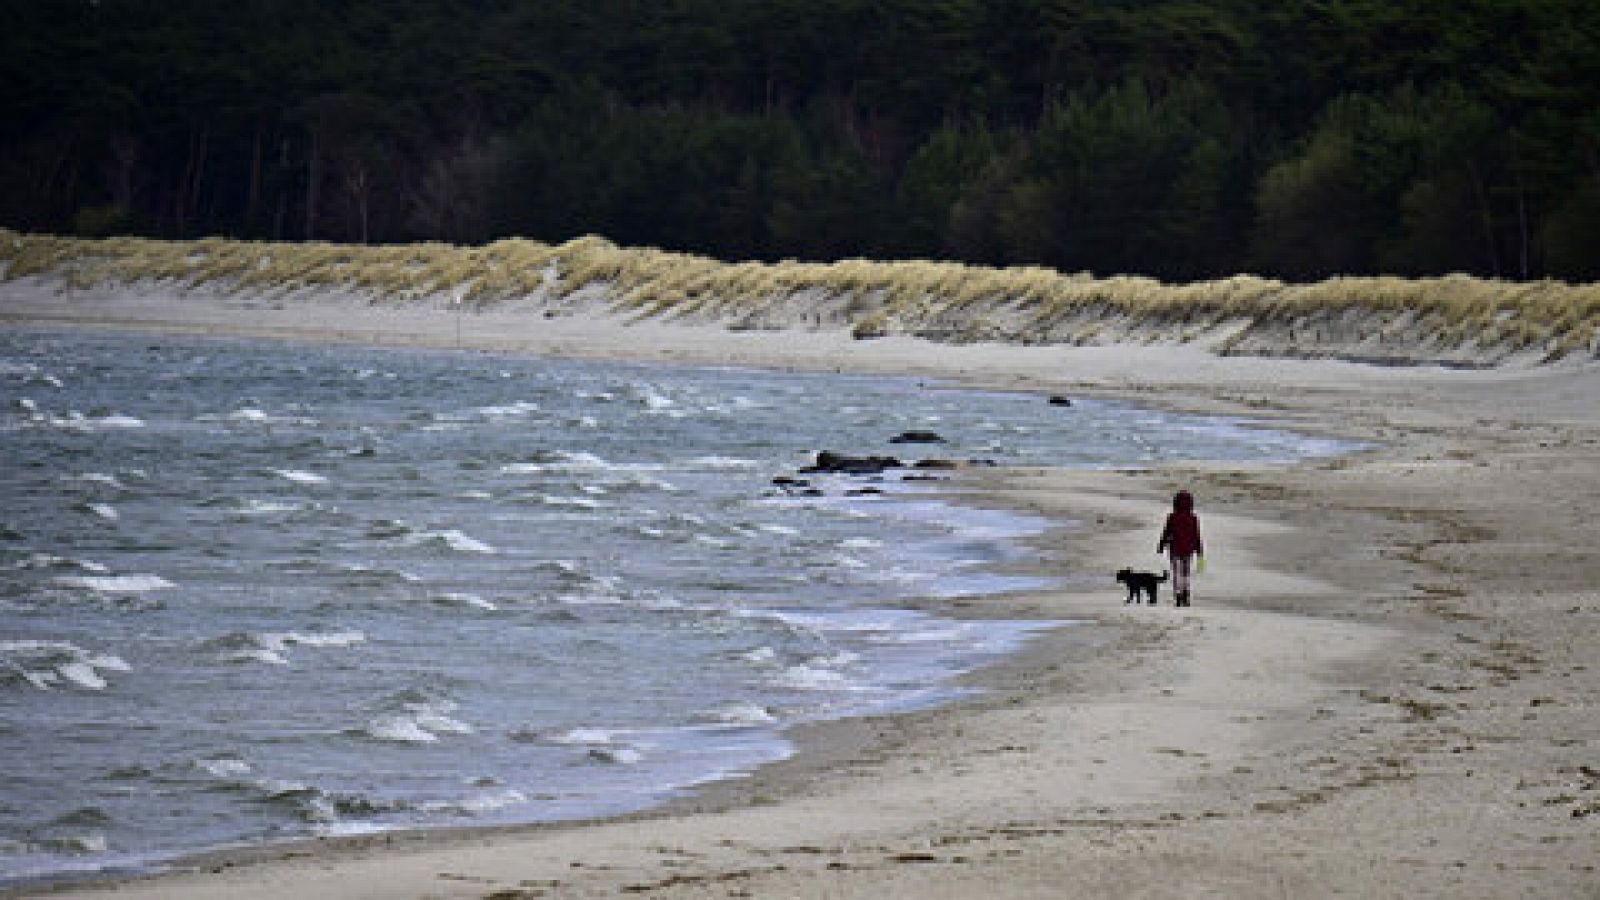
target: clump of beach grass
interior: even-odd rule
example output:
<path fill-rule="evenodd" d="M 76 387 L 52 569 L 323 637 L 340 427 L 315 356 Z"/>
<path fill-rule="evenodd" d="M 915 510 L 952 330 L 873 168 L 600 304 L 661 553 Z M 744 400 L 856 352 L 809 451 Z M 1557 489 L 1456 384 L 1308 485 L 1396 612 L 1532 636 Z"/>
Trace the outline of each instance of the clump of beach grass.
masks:
<path fill-rule="evenodd" d="M 176 242 L 124 237 L 92 240 L 0 230 L 0 262 L 5 280 L 43 275 L 71 289 L 143 282 L 226 291 L 267 293 L 339 289 L 364 295 L 375 305 L 441 301 L 481 309 L 509 303 L 551 307 L 583 297 L 621 314 L 727 323 L 731 327 L 840 327 L 863 339 L 905 333 L 938 340 L 1078 344 L 1136 340 L 1207 341 L 1220 353 L 1369 356 L 1414 361 L 1448 357 L 1494 362 L 1520 353 L 1548 361 L 1600 352 L 1600 285 L 1549 281 L 1512 282 L 1459 275 L 1431 278 L 1343 277 L 1299 285 L 1248 275 L 1175 285 L 1140 276 L 1097 277 L 1034 266 L 988 267 L 941 261 L 844 259 L 833 262 L 728 262 L 652 248 L 624 248 L 592 235 L 555 245 L 510 238 L 477 247 L 433 243 L 375 246 L 210 239 Z"/>

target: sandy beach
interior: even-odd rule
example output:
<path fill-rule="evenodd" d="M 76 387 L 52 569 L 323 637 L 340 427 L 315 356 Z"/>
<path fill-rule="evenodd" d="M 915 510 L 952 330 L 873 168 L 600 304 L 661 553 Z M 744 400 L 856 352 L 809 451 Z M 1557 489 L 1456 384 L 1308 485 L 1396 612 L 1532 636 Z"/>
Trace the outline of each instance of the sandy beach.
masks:
<path fill-rule="evenodd" d="M 50 896 L 153 898 L 646 897 L 1600 897 L 1600 663 L 1600 575 L 1591 520 L 1600 498 L 1600 363 L 1464 370 L 1214 356 L 1201 346 L 941 345 L 899 336 L 853 341 L 844 329 L 745 331 L 620 318 L 584 309 L 552 318 L 514 307 L 467 313 L 434 303 L 380 308 L 357 296 L 258 297 L 147 286 L 60 292 L 49 279 L 0 281 L 0 321 L 9 326 L 84 327 L 505 350 L 555 356 L 922 375 L 1041 394 L 1110 396 L 1165 408 L 1244 415 L 1313 433 L 1371 442 L 1366 452 L 1294 466 L 1196 465 L 1145 470 L 971 469 L 950 484 L 965 502 L 1038 512 L 1062 524 L 1033 542 L 1031 569 L 1063 577 L 1051 591 L 933 603 L 953 615 L 1063 619 L 1091 623 L 1048 632 L 1020 654 L 970 677 L 983 692 L 941 709 L 800 728 L 794 758 L 637 816 L 580 825 L 396 834 L 301 843 L 192 859 L 170 875 L 43 890 Z M 1210 560 L 1191 609 L 1125 607 L 1113 570 L 1161 565 L 1151 551 L 1172 491 L 1182 486 L 1196 493 Z"/>

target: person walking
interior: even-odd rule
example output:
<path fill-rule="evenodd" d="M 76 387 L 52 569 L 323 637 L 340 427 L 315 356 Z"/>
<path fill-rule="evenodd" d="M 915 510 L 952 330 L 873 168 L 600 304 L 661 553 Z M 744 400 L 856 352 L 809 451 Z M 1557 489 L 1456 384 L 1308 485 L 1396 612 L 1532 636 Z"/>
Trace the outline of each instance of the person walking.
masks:
<path fill-rule="evenodd" d="M 1204 552 L 1198 518 L 1194 512 L 1194 499 L 1190 492 L 1181 489 L 1173 498 L 1173 510 L 1168 515 L 1156 549 L 1157 554 L 1165 552 L 1169 555 L 1176 606 L 1190 607 L 1191 563 L 1197 561 L 1202 569 Z"/>

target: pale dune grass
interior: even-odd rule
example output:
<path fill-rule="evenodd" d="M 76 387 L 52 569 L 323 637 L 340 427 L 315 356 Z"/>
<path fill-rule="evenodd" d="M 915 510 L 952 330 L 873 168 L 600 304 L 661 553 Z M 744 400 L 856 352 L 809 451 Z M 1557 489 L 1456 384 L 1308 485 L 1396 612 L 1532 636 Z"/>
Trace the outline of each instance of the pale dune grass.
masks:
<path fill-rule="evenodd" d="M 1101 343 L 1122 340 L 1187 341 L 1213 337 L 1218 352 L 1272 355 L 1360 355 L 1396 359 L 1455 358 L 1494 362 L 1516 353 L 1547 359 L 1600 355 L 1600 285 L 1553 281 L 1511 282 L 1456 275 L 1435 278 L 1349 277 L 1298 285 L 1247 275 L 1178 285 L 1136 276 L 1098 277 L 1037 267 L 995 268 L 934 261 L 845 259 L 830 263 L 733 263 L 650 248 L 622 248 L 594 235 L 555 245 L 513 238 L 473 247 L 432 243 L 380 246 L 204 240 L 177 242 L 132 238 L 93 240 L 0 231 L 0 277 L 48 276 L 73 289 L 146 282 L 243 292 L 290 292 L 334 288 L 365 294 L 375 305 L 442 301 L 482 309 L 517 301 L 554 308 L 584 288 L 595 288 L 611 310 L 635 315 L 781 327 L 842 327 L 863 338 L 902 332 L 953 342 L 991 340 L 1024 343 Z"/>

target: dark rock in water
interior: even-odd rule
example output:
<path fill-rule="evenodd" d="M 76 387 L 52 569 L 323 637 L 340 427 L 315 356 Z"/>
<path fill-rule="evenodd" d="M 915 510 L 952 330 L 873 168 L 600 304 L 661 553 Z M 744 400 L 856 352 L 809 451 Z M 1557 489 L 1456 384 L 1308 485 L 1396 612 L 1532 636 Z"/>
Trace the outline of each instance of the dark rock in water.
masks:
<path fill-rule="evenodd" d="M 829 451 L 822 451 L 817 454 L 814 465 L 799 470 L 803 473 L 826 473 L 871 475 L 880 474 L 886 469 L 903 467 L 901 461 L 892 457 L 872 456 L 860 457 L 850 456 Z"/>
<path fill-rule="evenodd" d="M 945 476 L 923 475 L 905 475 L 901 480 L 905 482 L 938 482 L 950 480 Z"/>
<path fill-rule="evenodd" d="M 1071 407 L 1072 403 L 1071 399 L 1063 395 L 1052 395 L 1049 399 L 1049 404 L 1054 406 Z"/>
<path fill-rule="evenodd" d="M 961 468 L 964 464 L 955 460 L 933 458 L 920 460 L 914 464 L 913 468 L 927 470 L 951 470 Z"/>
<path fill-rule="evenodd" d="M 771 483 L 776 486 L 788 488 L 791 487 L 807 487 L 811 485 L 808 480 L 796 478 L 788 476 L 779 476 L 772 479 Z"/>
<path fill-rule="evenodd" d="M 914 430 L 904 432 L 890 439 L 890 444 L 925 443 L 946 443 L 945 439 L 936 432 Z"/>
<path fill-rule="evenodd" d="M 870 486 L 865 488 L 853 489 L 845 492 L 846 496 L 857 496 L 880 495 L 886 493 L 881 489 Z"/>

